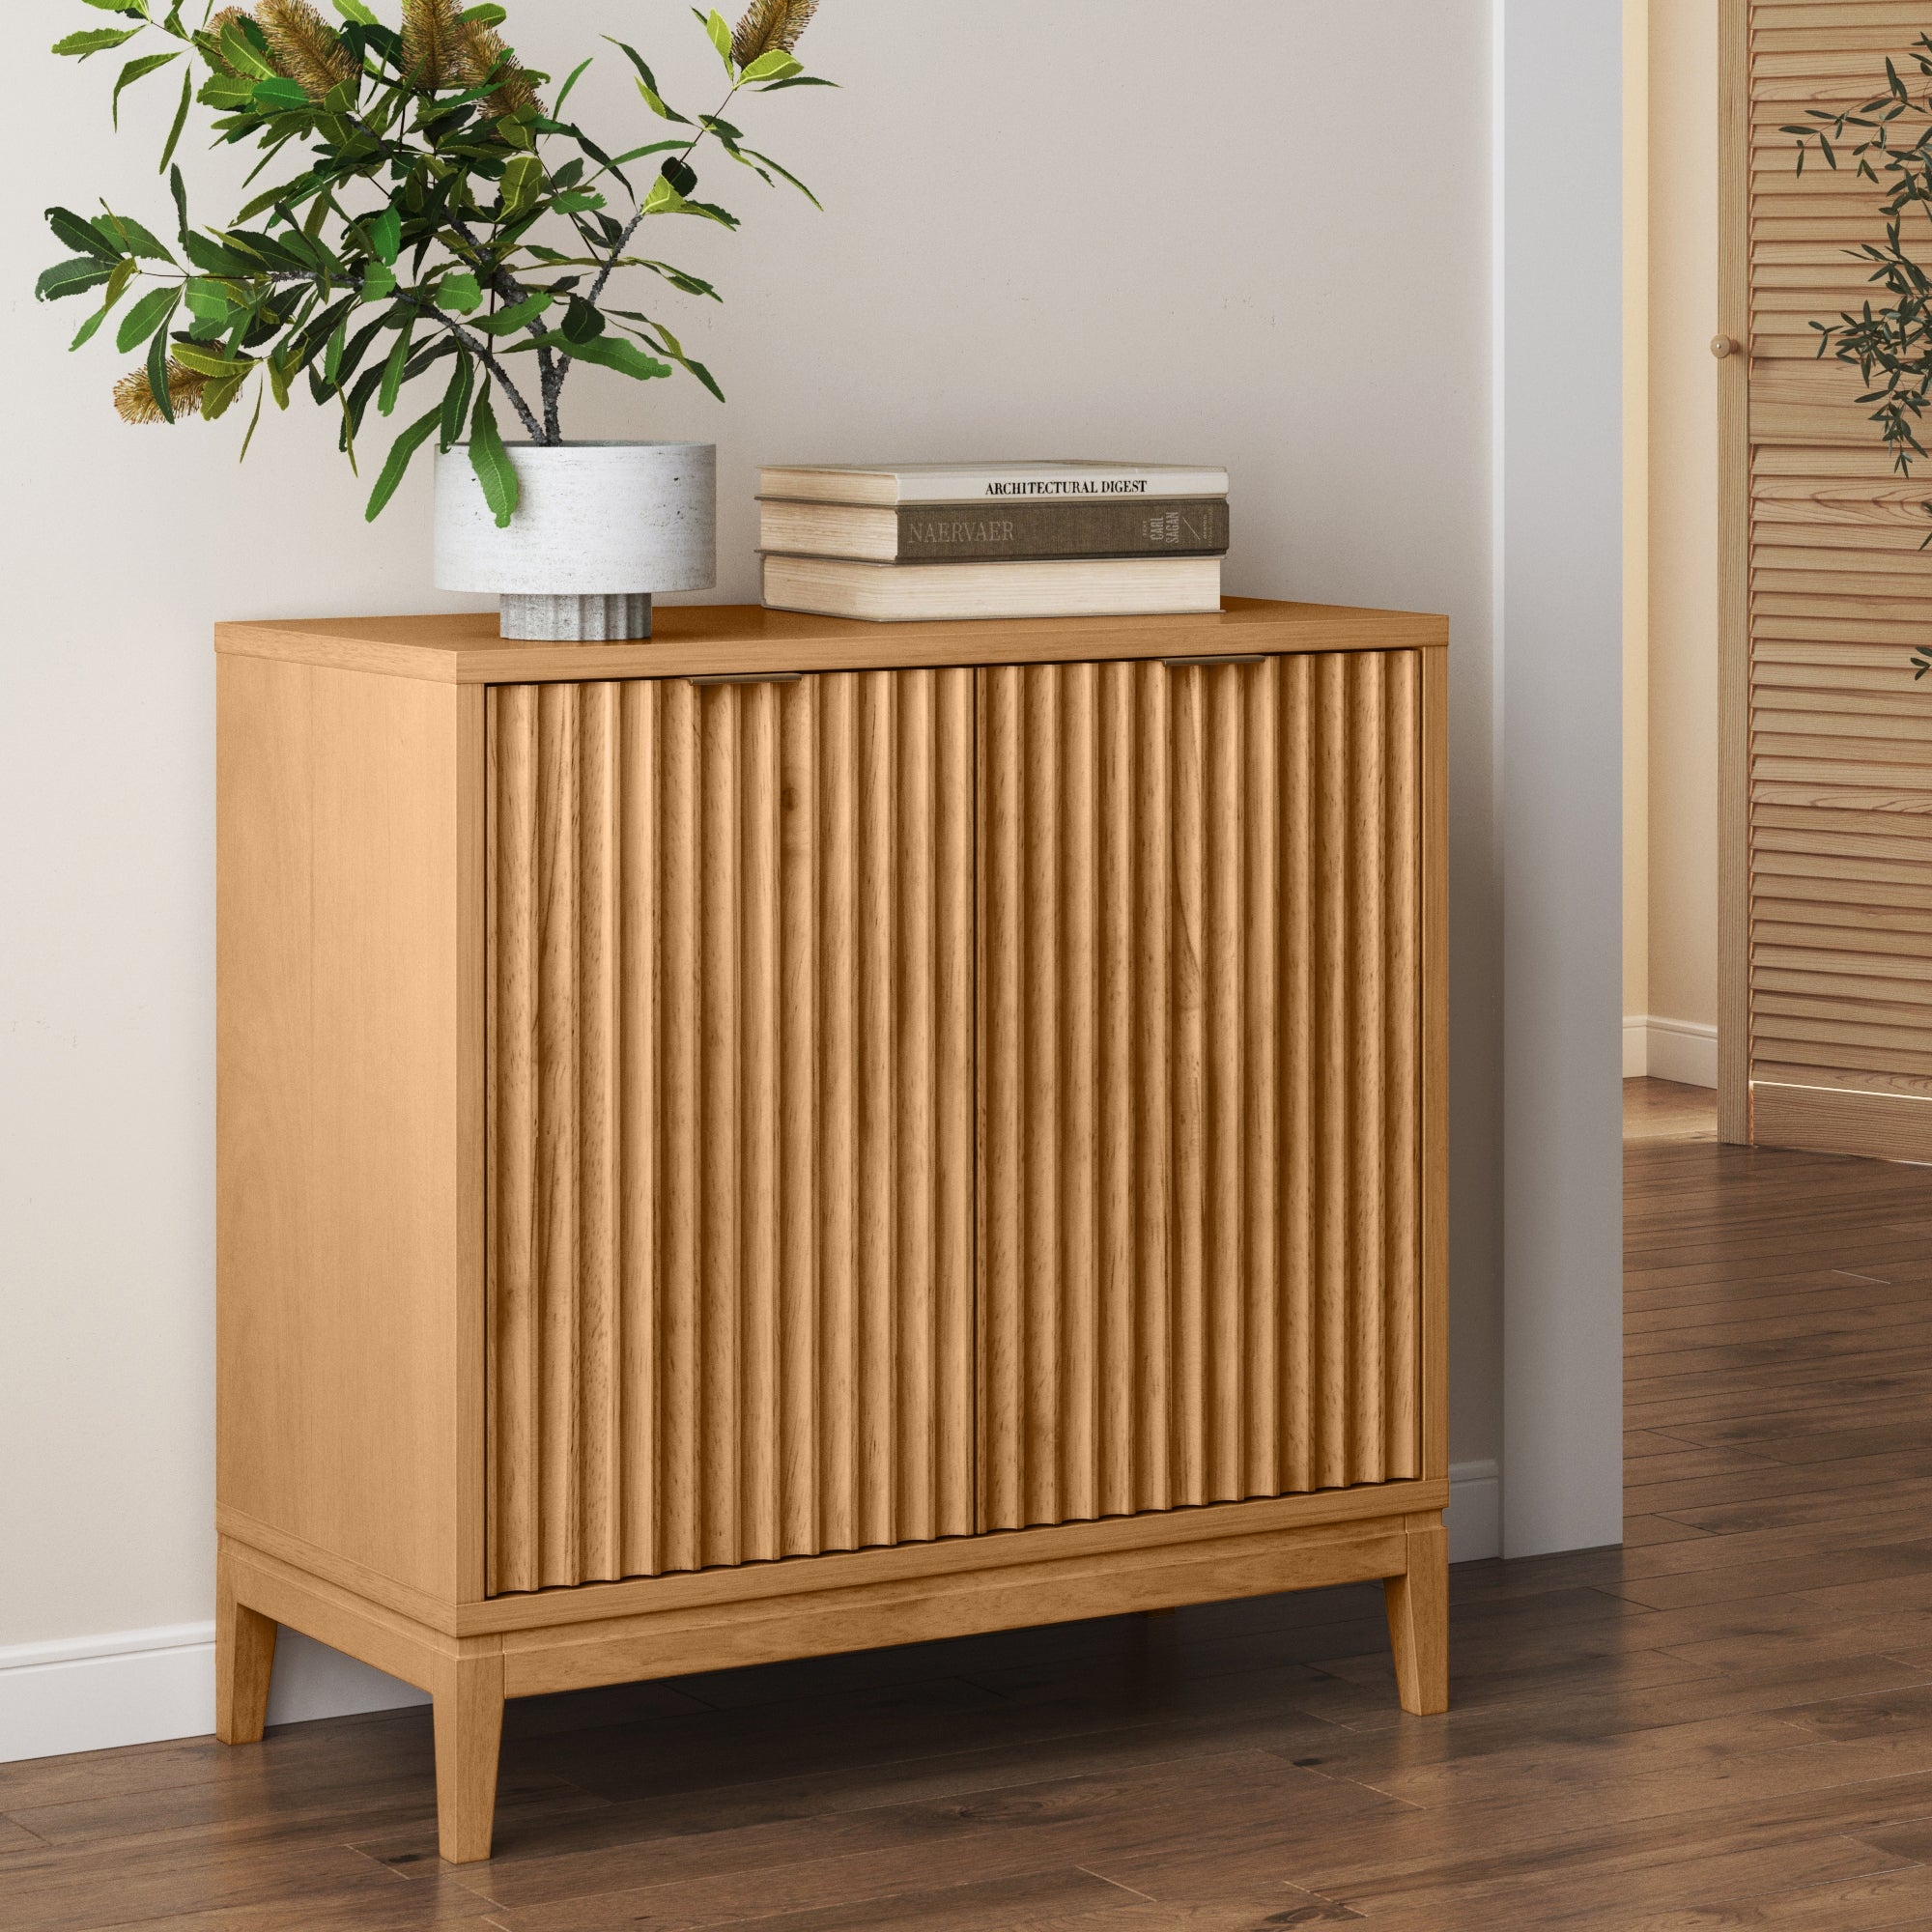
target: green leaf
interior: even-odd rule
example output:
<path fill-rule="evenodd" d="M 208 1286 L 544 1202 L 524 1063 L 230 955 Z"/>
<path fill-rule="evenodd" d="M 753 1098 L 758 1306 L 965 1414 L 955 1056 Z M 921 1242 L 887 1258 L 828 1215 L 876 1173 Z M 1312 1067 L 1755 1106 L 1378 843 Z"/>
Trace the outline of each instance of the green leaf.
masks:
<path fill-rule="evenodd" d="M 104 241 L 128 253 L 175 265 L 177 259 L 152 233 L 136 220 L 108 210 L 92 224 Z"/>
<path fill-rule="evenodd" d="M 385 362 L 378 396 L 378 409 L 384 417 L 392 414 L 401 390 L 411 352 L 413 322 L 405 324 Z"/>
<path fill-rule="evenodd" d="M 365 26 L 376 26 L 380 24 L 378 18 L 365 4 L 363 0 L 332 0 L 337 12 L 351 21 Z"/>
<path fill-rule="evenodd" d="M 761 92 L 769 92 L 788 88 L 804 86 L 826 87 L 838 87 L 838 83 L 816 76 L 800 74 L 780 79 L 764 85 L 757 90 Z"/>
<path fill-rule="evenodd" d="M 595 190 L 576 189 L 557 196 L 551 205 L 556 213 L 566 214 L 597 211 L 609 206 L 606 197 Z"/>
<path fill-rule="evenodd" d="M 244 463 L 252 443 L 253 438 L 260 422 L 263 410 L 263 399 L 262 394 L 258 389 L 256 406 L 248 429 L 245 434 L 237 463 Z"/>
<path fill-rule="evenodd" d="M 692 125 L 687 118 L 670 107 L 660 95 L 651 70 L 635 48 L 626 43 L 605 36 L 607 40 L 626 55 L 637 71 L 639 90 L 653 113 L 665 120 L 686 126 Z"/>
<path fill-rule="evenodd" d="M 439 307 L 467 316 L 480 306 L 483 299 L 483 293 L 476 275 L 465 270 L 443 277 L 436 292 Z"/>
<path fill-rule="evenodd" d="M 753 83 L 784 77 L 803 72 L 803 64 L 786 50 L 774 48 L 759 56 L 742 71 L 740 77 L 743 83 Z"/>
<path fill-rule="evenodd" d="M 363 298 L 369 302 L 384 299 L 394 292 L 398 282 L 393 270 L 380 263 L 372 263 L 365 271 L 362 287 Z"/>
<path fill-rule="evenodd" d="M 181 57 L 178 51 L 136 58 L 123 67 L 112 95 L 112 124 L 118 130 L 118 108 L 121 96 L 126 89 Z"/>
<path fill-rule="evenodd" d="M 507 528 L 514 518 L 522 495 L 519 478 L 502 441 L 491 401 L 491 388 L 487 385 L 475 404 L 471 423 L 469 449 L 471 465 L 498 528 Z"/>
<path fill-rule="evenodd" d="M 70 247 L 90 255 L 111 267 L 122 259 L 124 251 L 110 243 L 84 218 L 64 208 L 56 206 L 45 210 L 44 217 L 58 239 Z"/>
<path fill-rule="evenodd" d="M 117 47 L 135 38 L 142 29 L 135 27 L 125 29 L 95 29 L 76 32 L 54 43 L 51 50 L 55 55 L 85 59 L 96 53 Z"/>
<path fill-rule="evenodd" d="M 365 520 L 373 523 L 387 505 L 400 486 L 416 452 L 434 432 L 439 431 L 442 418 L 442 410 L 440 406 L 419 418 L 401 433 L 391 446 L 387 459 L 371 495 L 365 513 Z"/>
<path fill-rule="evenodd" d="M 796 188 L 816 208 L 822 212 L 822 206 L 810 188 L 781 164 L 768 156 L 748 148 L 742 154 L 753 162 L 761 163 L 772 170 Z"/>
<path fill-rule="evenodd" d="M 534 154 L 518 154 L 505 167 L 501 185 L 505 219 L 514 219 L 533 206 L 541 193 L 547 177 L 543 162 Z"/>
<path fill-rule="evenodd" d="M 157 172 L 167 172 L 176 153 L 193 97 L 193 76 L 191 71 L 185 73 L 182 92 L 175 118 L 160 158 Z"/>
<path fill-rule="evenodd" d="M 267 80 L 280 78 L 267 52 L 267 41 L 260 27 L 246 14 L 230 20 L 223 30 L 220 39 L 220 49 L 229 67 L 239 74 L 252 80 Z"/>
<path fill-rule="evenodd" d="M 661 174 L 654 180 L 643 204 L 642 213 L 647 215 L 684 212 L 687 206 L 684 196 Z"/>
<path fill-rule="evenodd" d="M 223 382 L 212 382 L 203 394 L 202 412 L 204 420 L 214 421 L 225 413 L 241 391 L 246 371 L 242 374 Z"/>
<path fill-rule="evenodd" d="M 258 106 L 274 113 L 304 110 L 314 105 L 307 93 L 297 81 L 280 76 L 257 81 L 251 90 L 251 99 Z"/>
<path fill-rule="evenodd" d="M 146 341 L 156 329 L 164 327 L 173 315 L 180 301 L 180 290 L 164 286 L 150 293 L 134 305 L 123 322 L 117 337 L 117 349 L 125 355 Z"/>
<path fill-rule="evenodd" d="M 731 49 L 732 42 L 731 30 L 722 14 L 715 8 L 707 14 L 693 7 L 693 14 L 703 25 L 715 48 L 724 62 L 727 74 L 735 77 L 736 71 Z"/>
<path fill-rule="evenodd" d="M 92 338 L 120 300 L 138 270 L 135 263 L 129 258 L 119 263 L 109 277 L 101 306 L 85 322 L 71 343 L 71 353 L 80 348 Z"/>
<path fill-rule="evenodd" d="M 461 21 L 493 27 L 501 25 L 508 17 L 505 8 L 486 0 L 484 4 L 474 5 L 465 10 L 459 16 Z"/>
<path fill-rule="evenodd" d="M 104 305 L 99 309 L 94 312 L 82 326 L 70 344 L 70 354 L 86 344 L 100 327 L 110 310 Z"/>
<path fill-rule="evenodd" d="M 346 313 L 329 338 L 325 355 L 323 377 L 326 385 L 332 390 L 339 387 L 341 367 L 348 343 L 348 318 Z"/>
<path fill-rule="evenodd" d="M 602 335 L 586 342 L 578 342 L 559 332 L 536 337 L 537 346 L 555 349 L 577 359 L 611 368 L 639 381 L 669 377 L 672 373 L 670 365 L 648 355 L 626 336 Z"/>
<path fill-rule="evenodd" d="M 440 409 L 440 450 L 446 452 L 460 440 L 467 421 L 475 381 L 475 364 L 469 353 L 459 348 L 456 367 Z"/>
<path fill-rule="evenodd" d="M 196 98 L 204 104 L 222 111 L 248 108 L 252 103 L 253 81 L 216 73 L 207 80 Z"/>
<path fill-rule="evenodd" d="M 178 232 L 185 252 L 189 232 L 187 203 L 185 183 L 179 167 L 175 166 L 169 169 L 171 194 L 176 206 L 178 216 Z"/>
<path fill-rule="evenodd" d="M 393 267 L 401 252 L 402 221 L 398 211 L 391 207 L 385 209 L 365 226 L 370 248 L 384 265 Z"/>
<path fill-rule="evenodd" d="M 169 353 L 182 366 L 213 382 L 238 382 L 255 366 L 253 358 L 225 356 L 213 350 L 185 342 L 174 342 Z"/>
<path fill-rule="evenodd" d="M 80 294 L 109 282 L 114 271 L 98 257 L 88 256 L 73 259 L 44 270 L 36 282 L 36 297 L 42 300 L 51 300 Z"/>
<path fill-rule="evenodd" d="M 564 103 L 582 76 L 593 63 L 595 56 L 587 58 L 572 71 L 557 96 L 552 110 L 554 116 L 560 117 Z"/>
<path fill-rule="evenodd" d="M 475 319 L 470 326 L 488 335 L 506 335 L 523 328 L 552 306 L 554 298 L 549 292 L 540 292 L 493 315 Z"/>
<path fill-rule="evenodd" d="M 573 295 L 569 300 L 567 314 L 562 326 L 562 332 L 573 345 L 586 343 L 604 333 L 606 325 L 603 317 L 593 305 L 580 297 Z"/>
<path fill-rule="evenodd" d="M 156 331 L 150 341 L 147 370 L 151 390 L 164 420 L 171 425 L 176 422 L 167 374 L 169 341 L 166 331 Z"/>

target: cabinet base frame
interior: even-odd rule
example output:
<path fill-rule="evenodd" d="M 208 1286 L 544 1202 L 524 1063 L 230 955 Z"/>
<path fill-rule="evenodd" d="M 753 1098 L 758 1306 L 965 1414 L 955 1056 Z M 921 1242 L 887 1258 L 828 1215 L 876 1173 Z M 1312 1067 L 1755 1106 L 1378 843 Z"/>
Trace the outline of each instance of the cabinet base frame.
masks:
<path fill-rule="evenodd" d="M 737 1589 L 713 1601 L 696 1601 L 688 1576 L 600 1587 L 623 1592 L 617 1614 L 586 1617 L 584 1587 L 514 1599 L 516 1625 L 468 1635 L 436 1627 L 289 1558 L 295 1540 L 279 1535 L 272 1554 L 225 1520 L 218 1553 L 217 1705 L 223 1741 L 240 1744 L 260 1738 L 273 1651 L 273 1625 L 284 1625 L 427 1691 L 434 1700 L 440 1851 L 451 1863 L 488 1858 L 504 1698 L 1360 1581 L 1383 1580 L 1402 1708 L 1419 1716 L 1447 1710 L 1447 1549 L 1439 1481 L 1244 1505 L 766 1565 L 728 1574 Z M 1001 1561 L 965 1568 L 952 1553 L 997 1541 Z M 1317 1520 L 1279 1521 L 1298 1502 Z M 1149 1530 L 1163 1521 L 1176 1532 L 1165 1540 Z"/>

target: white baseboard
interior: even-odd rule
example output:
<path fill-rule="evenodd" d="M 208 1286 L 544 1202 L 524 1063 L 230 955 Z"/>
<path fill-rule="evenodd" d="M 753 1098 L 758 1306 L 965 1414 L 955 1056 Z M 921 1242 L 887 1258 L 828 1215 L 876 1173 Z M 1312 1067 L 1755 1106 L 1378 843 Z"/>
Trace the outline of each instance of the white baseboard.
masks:
<path fill-rule="evenodd" d="M 199 1623 L 0 1649 L 0 1763 L 210 1734 L 213 1726 L 213 1625 Z M 282 1723 L 427 1703 L 425 1694 L 289 1630 L 279 1634 L 269 1721 Z"/>
<path fill-rule="evenodd" d="M 1457 1563 L 1498 1557 L 1502 1548 L 1499 1465 L 1492 1460 L 1452 1464 L 1450 1471 L 1450 1500 L 1443 1519 L 1448 1531 L 1450 1562 Z"/>
<path fill-rule="evenodd" d="M 1623 1058 L 1625 1078 L 1645 1076 L 1712 1089 L 1718 1086 L 1718 1045 L 1716 1025 L 1644 1015 L 1625 1016 Z"/>
<path fill-rule="evenodd" d="M 0 1763 L 207 1735 L 213 1725 L 213 1625 L 199 1623 L 0 1649 Z M 270 1711 L 270 1723 L 286 1723 L 427 1703 L 425 1693 L 285 1629 L 278 1639 Z M 1453 1563 L 1495 1557 L 1501 1547 L 1498 1464 L 1487 1460 L 1452 1465 L 1446 1520 Z"/>

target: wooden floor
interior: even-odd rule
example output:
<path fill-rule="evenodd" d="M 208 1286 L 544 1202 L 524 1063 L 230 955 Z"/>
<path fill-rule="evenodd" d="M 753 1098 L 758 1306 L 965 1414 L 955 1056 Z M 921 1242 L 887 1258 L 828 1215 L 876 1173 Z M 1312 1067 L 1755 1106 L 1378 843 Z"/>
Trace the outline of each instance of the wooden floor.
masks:
<path fill-rule="evenodd" d="M 495 1862 L 454 1871 L 435 1858 L 429 1719 L 422 1710 L 292 1727 L 240 1751 L 202 1740 L 0 1768 L 0 1926 L 11 1932 L 133 1925 L 176 1932 L 396 1932 L 427 1926 L 565 1932 L 730 1926 L 968 1932 L 1215 1932 L 1351 1922 L 1391 1932 L 1924 1928 L 1932 1922 L 1932 1176 L 1924 1170 L 1666 1139 L 1633 1144 L 1629 1159 L 1630 1540 L 1628 1548 L 1457 1571 L 1454 1713 L 1414 1720 L 1397 1715 L 1378 1591 L 1356 1589 L 770 1668 L 514 1707 Z"/>

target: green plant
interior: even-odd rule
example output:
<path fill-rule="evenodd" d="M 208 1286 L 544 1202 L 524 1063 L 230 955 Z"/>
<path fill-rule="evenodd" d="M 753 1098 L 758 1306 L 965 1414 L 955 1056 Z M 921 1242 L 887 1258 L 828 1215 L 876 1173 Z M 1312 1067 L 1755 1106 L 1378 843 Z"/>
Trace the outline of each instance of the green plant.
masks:
<path fill-rule="evenodd" d="M 818 0 L 753 0 L 734 31 L 718 12 L 696 13 L 725 69 L 729 88 L 716 112 L 687 117 L 666 100 L 637 49 L 614 39 L 652 115 L 684 131 L 610 155 L 563 113 L 588 59 L 543 103 L 550 77 L 524 67 L 501 37 L 505 8 L 448 0 L 402 0 L 399 27 L 384 25 L 364 0 L 334 0 L 339 27 L 304 0 L 257 0 L 251 13 L 204 0 L 201 26 L 185 24 L 183 0 L 83 0 L 127 22 L 71 33 L 52 51 L 81 60 L 141 42 L 119 71 L 111 100 L 161 70 L 185 62 L 179 104 L 160 159 L 176 210 L 174 245 L 106 202 L 93 218 L 54 207 L 45 218 L 72 255 L 39 277 L 42 300 L 102 294 L 71 346 L 80 349 L 120 310 L 114 340 L 123 354 L 145 348 L 145 361 L 115 384 L 115 407 L 129 423 L 219 418 L 255 389 L 244 457 L 268 397 L 286 410 L 298 384 L 340 415 L 340 445 L 354 465 L 369 407 L 390 418 L 408 385 L 435 372 L 441 399 L 395 437 L 367 506 L 373 521 L 431 437 L 445 451 L 463 440 L 498 525 L 514 518 L 519 486 L 497 421 L 500 398 L 535 444 L 561 442 L 560 397 L 576 363 L 592 362 L 641 381 L 668 378 L 680 366 L 722 400 L 717 381 L 656 315 L 610 304 L 613 277 L 638 270 L 685 295 L 720 299 L 708 281 L 632 249 L 646 218 L 673 214 L 738 226 L 724 207 L 698 197 L 695 152 L 708 136 L 732 163 L 811 193 L 723 116 L 738 94 L 831 84 L 806 72 L 793 51 Z M 195 101 L 213 111 L 216 145 L 253 142 L 263 152 L 248 185 L 287 155 L 297 170 L 252 196 L 227 226 L 193 226 L 177 153 Z M 626 170 L 652 164 L 640 186 Z"/>
<path fill-rule="evenodd" d="M 1924 240 L 1906 241 L 1906 220 L 1916 207 L 1932 219 L 1932 90 L 1917 100 L 1892 59 L 1886 59 L 1887 92 L 1850 110 L 1807 109 L 1808 123 L 1787 126 L 1781 130 L 1798 138 L 1798 174 L 1813 151 L 1834 171 L 1844 156 L 1855 164 L 1855 173 L 1883 190 L 1880 210 L 1886 222 L 1886 242 L 1847 250 L 1854 258 L 1873 265 L 1869 279 L 1883 294 L 1878 303 L 1867 299 L 1857 314 L 1842 311 L 1835 323 L 1812 322 L 1819 334 L 1818 353 L 1858 367 L 1866 389 L 1858 402 L 1875 407 L 1871 417 L 1900 474 L 1909 475 L 1915 459 L 1927 455 L 1918 431 L 1932 394 L 1932 278 L 1911 251 L 1924 249 Z M 1923 34 L 1906 56 L 1923 80 L 1932 81 L 1932 34 Z M 1914 652 L 1915 679 L 1932 671 L 1932 644 Z M 1932 516 L 1932 500 L 1920 506 Z"/>

